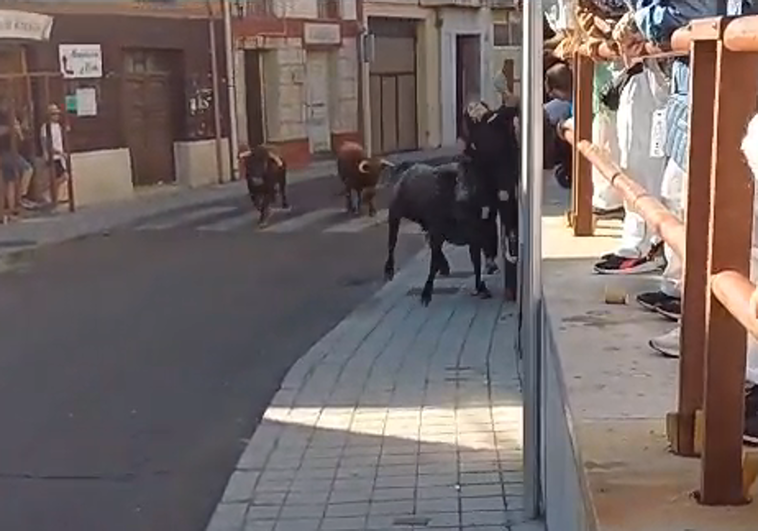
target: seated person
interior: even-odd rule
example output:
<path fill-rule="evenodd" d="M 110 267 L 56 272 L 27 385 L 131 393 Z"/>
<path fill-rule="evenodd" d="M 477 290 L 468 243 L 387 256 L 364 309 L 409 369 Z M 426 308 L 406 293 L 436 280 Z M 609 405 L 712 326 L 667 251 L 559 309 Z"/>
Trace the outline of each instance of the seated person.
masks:
<path fill-rule="evenodd" d="M 545 76 L 545 85 L 547 93 L 551 99 L 545 104 L 544 108 L 547 115 L 549 124 L 554 127 L 572 116 L 572 76 L 571 71 L 565 63 L 557 63 L 548 69 Z M 554 177 L 562 188 L 571 188 L 571 148 L 569 144 L 561 141 L 555 147 L 555 158 Z"/>

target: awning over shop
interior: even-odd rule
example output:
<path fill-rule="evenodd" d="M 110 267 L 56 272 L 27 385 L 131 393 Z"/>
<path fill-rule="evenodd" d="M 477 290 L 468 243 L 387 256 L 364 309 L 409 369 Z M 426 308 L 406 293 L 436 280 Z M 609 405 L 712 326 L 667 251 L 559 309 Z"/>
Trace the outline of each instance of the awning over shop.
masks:
<path fill-rule="evenodd" d="M 47 15 L 24 11 L 6 10 L 0 10 L 0 40 L 46 41 L 49 40 L 53 24 L 53 17 Z"/>

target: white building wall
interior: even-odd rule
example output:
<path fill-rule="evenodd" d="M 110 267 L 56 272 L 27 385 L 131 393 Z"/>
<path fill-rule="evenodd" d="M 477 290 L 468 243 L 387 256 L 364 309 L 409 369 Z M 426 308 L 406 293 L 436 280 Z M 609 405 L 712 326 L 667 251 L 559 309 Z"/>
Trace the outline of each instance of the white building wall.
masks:
<path fill-rule="evenodd" d="M 456 35 L 480 35 L 480 84 L 481 92 L 480 97 L 485 101 L 492 101 L 494 90 L 492 81 L 493 77 L 490 60 L 492 53 L 492 16 L 489 8 L 472 9 L 456 8 L 441 8 L 441 15 L 443 22 L 441 30 L 441 47 L 440 51 L 441 79 L 442 145 L 454 145 L 456 141 Z"/>
<path fill-rule="evenodd" d="M 263 68 L 265 135 L 267 141 L 278 142 L 305 138 L 306 134 L 305 111 L 305 86 L 306 72 L 305 63 L 306 55 L 298 38 L 282 38 L 276 43 L 281 47 L 263 53 Z"/>
<path fill-rule="evenodd" d="M 354 132 L 358 130 L 358 67 L 357 44 L 355 38 L 344 38 L 341 48 L 331 53 L 332 71 L 334 73 L 330 87 L 330 107 L 331 129 L 333 133 Z"/>

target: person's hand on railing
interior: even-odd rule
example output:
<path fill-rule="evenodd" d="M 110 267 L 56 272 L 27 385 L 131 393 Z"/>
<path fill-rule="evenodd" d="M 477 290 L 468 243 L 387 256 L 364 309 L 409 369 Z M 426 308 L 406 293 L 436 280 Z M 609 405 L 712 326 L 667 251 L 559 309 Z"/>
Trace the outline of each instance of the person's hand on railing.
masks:
<path fill-rule="evenodd" d="M 758 319 L 758 288 L 755 289 L 751 295 L 749 301 L 749 310 L 750 314 L 753 318 Z"/>

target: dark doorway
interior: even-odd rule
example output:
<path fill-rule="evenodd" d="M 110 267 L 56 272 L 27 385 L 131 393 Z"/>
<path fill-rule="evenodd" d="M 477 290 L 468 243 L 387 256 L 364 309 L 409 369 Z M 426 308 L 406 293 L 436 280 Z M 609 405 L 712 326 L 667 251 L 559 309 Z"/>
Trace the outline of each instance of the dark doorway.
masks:
<path fill-rule="evenodd" d="M 411 20 L 370 17 L 369 22 L 369 30 L 374 36 L 375 50 L 374 59 L 370 66 L 370 97 L 372 152 L 378 154 L 414 150 L 418 148 L 416 52 L 416 21 Z"/>
<path fill-rule="evenodd" d="M 463 112 L 467 104 L 481 99 L 481 92 L 480 79 L 481 75 L 480 62 L 481 58 L 480 49 L 480 35 L 456 35 L 456 130 L 459 138 L 462 134 Z"/>
<path fill-rule="evenodd" d="M 245 78 L 248 145 L 253 146 L 263 144 L 265 140 L 264 133 L 262 103 L 263 105 L 262 92 L 261 59 L 260 51 L 252 50 L 245 50 Z"/>
<path fill-rule="evenodd" d="M 134 186 L 144 186 L 175 181 L 173 145 L 176 127 L 176 107 L 183 102 L 183 97 L 177 98 L 176 94 L 183 94 L 175 87 L 176 75 L 171 64 L 181 64 L 181 53 L 145 50 L 127 50 L 124 55 L 123 98 L 122 124 L 127 147 L 130 151 Z"/>

